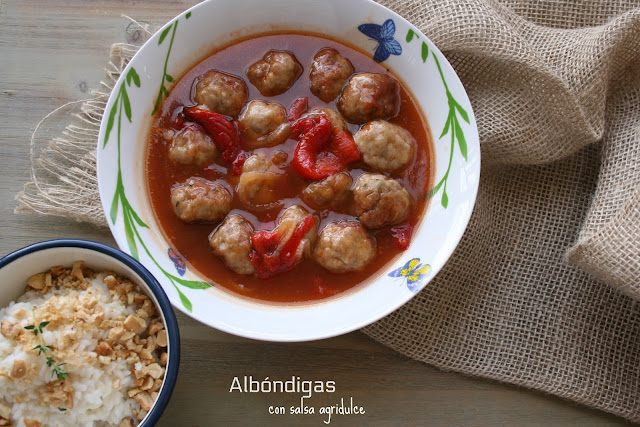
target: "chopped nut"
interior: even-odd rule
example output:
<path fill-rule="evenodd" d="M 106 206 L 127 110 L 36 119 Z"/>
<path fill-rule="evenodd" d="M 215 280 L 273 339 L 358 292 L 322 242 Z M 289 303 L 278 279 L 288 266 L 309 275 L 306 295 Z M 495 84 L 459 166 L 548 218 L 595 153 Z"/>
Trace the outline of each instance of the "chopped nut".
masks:
<path fill-rule="evenodd" d="M 134 374 L 137 379 L 141 379 L 145 377 L 148 373 L 148 372 L 145 367 L 144 369 L 139 369 L 135 370 Z"/>
<path fill-rule="evenodd" d="M 166 330 L 162 330 L 157 333 L 156 340 L 157 345 L 161 347 L 167 347 L 168 344 Z"/>
<path fill-rule="evenodd" d="M 39 273 L 32 275 L 28 280 L 27 285 L 32 288 L 38 290 L 42 290 L 45 286 L 45 274 L 43 273 Z"/>
<path fill-rule="evenodd" d="M 151 335 L 147 337 L 145 346 L 148 351 L 153 352 L 157 347 L 157 337 L 153 335 Z"/>
<path fill-rule="evenodd" d="M 42 423 L 40 421 L 31 419 L 25 417 L 23 420 L 26 427 L 41 427 L 42 425 Z"/>
<path fill-rule="evenodd" d="M 50 269 L 50 272 L 55 276 L 61 276 L 66 273 L 67 269 L 63 266 L 59 265 L 61 266 L 55 266 Z"/>
<path fill-rule="evenodd" d="M 146 415 L 147 415 L 148 411 L 145 411 L 141 409 L 137 412 L 136 417 L 139 421 L 143 420 Z"/>
<path fill-rule="evenodd" d="M 130 352 L 127 350 L 123 348 L 121 348 L 116 350 L 116 357 L 120 359 L 124 359 L 126 360 L 129 356 Z"/>
<path fill-rule="evenodd" d="M 128 396 L 131 398 L 135 396 L 139 393 L 141 392 L 141 390 L 137 388 L 133 388 L 128 391 Z"/>
<path fill-rule="evenodd" d="M 91 278 L 95 275 L 94 274 L 93 270 L 87 267 L 83 267 L 82 270 L 83 274 L 85 278 L 87 277 Z"/>
<path fill-rule="evenodd" d="M 23 377 L 26 373 L 26 364 L 24 360 L 19 359 L 14 361 L 10 375 L 11 378 L 17 379 Z"/>
<path fill-rule="evenodd" d="M 8 420 L 1 417 L 0 418 L 0 426 L 8 426 L 10 425 Z"/>
<path fill-rule="evenodd" d="M 111 362 L 111 358 L 107 356 L 98 356 L 98 359 L 101 364 L 106 365 L 110 363 Z"/>
<path fill-rule="evenodd" d="M 5 405 L 1 402 L 0 403 L 0 417 L 1 417 L 7 420 L 10 418 L 11 412 L 11 408 Z"/>
<path fill-rule="evenodd" d="M 147 327 L 147 322 L 143 319 L 136 315 L 132 314 L 125 319 L 124 324 L 125 329 L 132 331 L 138 334 L 142 333 Z"/>
<path fill-rule="evenodd" d="M 98 302 L 98 300 L 94 297 L 88 297 L 90 298 L 85 298 L 82 303 L 83 306 L 88 309 L 93 309 L 91 308 L 95 307 Z"/>
<path fill-rule="evenodd" d="M 134 301 L 134 295 L 130 293 L 128 293 L 127 296 L 127 305 L 133 305 Z"/>
<path fill-rule="evenodd" d="M 157 379 L 155 380 L 154 381 L 154 386 L 148 391 L 153 392 L 155 392 L 159 390 L 160 390 L 161 387 L 163 382 L 161 379 Z M 153 393 L 152 396 L 153 398 Z M 155 397 L 154 398 L 155 400 Z"/>
<path fill-rule="evenodd" d="M 113 349 L 112 348 L 108 343 L 103 341 L 98 344 L 94 350 L 99 356 L 106 356 L 111 357 L 114 353 Z"/>
<path fill-rule="evenodd" d="M 126 358 L 126 362 L 130 365 L 140 362 L 140 359 L 138 355 L 134 353 L 130 353 L 130 356 Z"/>
<path fill-rule="evenodd" d="M 62 336 L 62 340 L 64 344 L 64 346 L 68 346 L 72 344 L 77 338 L 77 333 L 74 331 L 65 331 Z"/>
<path fill-rule="evenodd" d="M 52 276 L 50 272 L 47 272 L 45 275 L 45 288 L 48 288 L 52 286 Z"/>
<path fill-rule="evenodd" d="M 153 400 L 150 394 L 146 392 L 142 392 L 136 395 L 135 394 L 134 399 L 139 403 L 143 410 L 148 412 L 151 408 L 153 404 Z"/>
<path fill-rule="evenodd" d="M 156 363 L 153 363 L 149 365 L 148 364 L 147 369 L 148 373 L 155 379 L 162 377 L 164 370 L 160 365 Z"/>
<path fill-rule="evenodd" d="M 108 289 L 111 290 L 115 288 L 118 284 L 117 280 L 116 279 L 113 275 L 107 275 L 103 280 Z"/>
<path fill-rule="evenodd" d="M 21 320 L 25 318 L 28 314 L 27 310 L 26 310 L 22 308 L 17 308 L 13 313 L 13 315 L 16 319 Z"/>
<path fill-rule="evenodd" d="M 115 326 L 117 327 L 112 327 L 112 328 L 109 332 L 108 339 L 109 341 L 114 342 L 120 339 L 122 336 L 124 332 L 124 328 L 121 326 Z"/>
<path fill-rule="evenodd" d="M 147 391 L 151 389 L 154 385 L 154 379 L 150 376 L 149 376 L 145 378 L 141 386 L 140 387 L 143 391 Z"/>
<path fill-rule="evenodd" d="M 72 268 L 71 275 L 80 281 L 84 280 L 84 276 L 82 271 L 82 267 L 84 263 L 83 261 L 75 261 Z"/>
<path fill-rule="evenodd" d="M 142 305 L 148 298 L 144 295 L 140 293 L 135 293 L 134 296 L 134 302 L 137 304 Z"/>
<path fill-rule="evenodd" d="M 123 419 L 118 426 L 119 427 L 131 427 L 134 425 L 132 420 L 130 419 Z"/>
<path fill-rule="evenodd" d="M 19 335 L 20 331 L 20 329 L 18 325 L 12 323 L 12 322 L 8 321 L 4 321 L 0 322 L 0 332 L 3 336 L 7 338 L 12 339 Z"/>
<path fill-rule="evenodd" d="M 125 331 L 120 338 L 120 342 L 124 343 L 132 340 L 135 335 L 136 335 L 135 332 L 129 331 Z"/>
<path fill-rule="evenodd" d="M 139 354 L 139 358 L 143 360 L 153 360 L 153 356 L 149 350 L 145 348 L 141 350 L 141 351 Z"/>
<path fill-rule="evenodd" d="M 146 311 L 149 316 L 152 316 L 156 313 L 155 308 L 151 300 L 147 298 L 148 299 L 145 299 L 143 304 L 142 306 L 142 310 Z"/>
<path fill-rule="evenodd" d="M 167 352 L 162 352 L 160 355 L 160 365 L 165 367 L 168 361 L 168 356 Z"/>
<path fill-rule="evenodd" d="M 114 378 L 112 382 L 112 388 L 114 389 L 118 389 L 120 388 L 120 384 L 121 382 L 119 378 Z"/>
<path fill-rule="evenodd" d="M 162 323 L 154 322 L 153 321 L 149 327 L 148 332 L 149 335 L 153 335 L 157 332 L 163 329 L 164 327 Z"/>

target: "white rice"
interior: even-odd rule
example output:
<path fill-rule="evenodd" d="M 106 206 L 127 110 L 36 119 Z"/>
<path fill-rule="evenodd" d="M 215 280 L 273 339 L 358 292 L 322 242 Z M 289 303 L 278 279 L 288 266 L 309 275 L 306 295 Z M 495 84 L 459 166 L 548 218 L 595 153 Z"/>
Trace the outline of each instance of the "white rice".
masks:
<path fill-rule="evenodd" d="M 132 414 L 140 410 L 140 406 L 135 400 L 128 397 L 127 390 L 132 389 L 135 378 L 125 360 L 116 359 L 104 364 L 99 361 L 95 349 L 99 340 L 107 337 L 109 329 L 101 329 L 88 322 L 78 321 L 78 309 L 87 298 L 96 298 L 104 311 L 104 319 L 122 320 L 135 311 L 111 295 L 103 280 L 105 274 L 101 273 L 92 278 L 86 278 L 92 284 L 85 290 L 77 288 L 53 288 L 45 295 L 35 290 L 29 291 L 7 307 L 0 310 L 0 320 L 17 324 L 28 342 L 19 343 L 0 334 L 0 402 L 11 409 L 11 422 L 17 426 L 25 426 L 25 418 L 38 421 L 47 426 L 97 426 L 118 425 L 124 418 L 135 418 Z M 32 348 L 40 343 L 33 332 L 23 328 L 34 323 L 34 312 L 37 318 L 36 323 L 50 320 L 57 315 L 59 319 L 44 327 L 42 335 L 45 344 L 54 347 L 49 352 L 58 362 L 65 362 L 64 369 L 70 374 L 66 380 L 73 388 L 73 408 L 61 408 L 42 401 L 47 386 L 52 387 L 58 380 L 46 363 L 46 355 L 40 355 Z M 16 360 L 26 361 L 27 374 L 20 378 L 13 378 L 9 375 Z M 74 332 L 77 336 L 72 340 L 67 337 Z M 114 388 L 118 381 L 120 387 Z"/>

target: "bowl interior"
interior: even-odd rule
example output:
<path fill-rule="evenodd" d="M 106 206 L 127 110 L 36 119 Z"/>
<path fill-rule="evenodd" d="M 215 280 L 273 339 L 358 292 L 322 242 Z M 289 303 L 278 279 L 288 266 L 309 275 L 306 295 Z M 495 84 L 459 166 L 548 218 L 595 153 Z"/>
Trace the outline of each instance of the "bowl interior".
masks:
<path fill-rule="evenodd" d="M 0 260 L 0 307 L 5 307 L 24 293 L 27 281 L 33 274 L 46 271 L 55 266 L 61 265 L 70 268 L 74 261 L 83 260 L 85 266 L 96 271 L 112 271 L 131 280 L 152 300 L 163 321 L 169 339 L 167 349 L 168 361 L 164 380 L 153 408 L 142 421 L 140 425 L 153 425 L 158 419 L 167 403 L 175 384 L 179 362 L 179 337 L 176 318 L 161 287 L 156 283 L 149 286 L 148 281 L 155 281 L 151 275 L 131 258 L 117 250 L 95 242 L 76 240 L 58 240 L 39 243 L 22 249 L 8 255 Z"/>
<path fill-rule="evenodd" d="M 273 0 L 266 9 L 262 0 L 209 0 L 196 6 L 171 20 L 143 46 L 123 72 L 107 104 L 99 136 L 98 151 L 98 179 L 101 198 L 113 235 L 121 248 L 141 261 L 159 280 L 174 306 L 205 324 L 242 336 L 275 341 L 297 341 L 323 338 L 351 331 L 377 320 L 402 305 L 427 284 L 446 262 L 461 238 L 474 205 L 479 177 L 480 155 L 477 130 L 472 109 L 463 86 L 442 53 L 414 26 L 395 13 L 369 0 L 338 1 Z M 422 221 L 415 231 L 411 247 L 369 284 L 336 298 L 306 305 L 270 305 L 249 301 L 229 294 L 195 273 L 188 265 L 183 271 L 171 259 L 170 248 L 156 222 L 145 190 L 144 161 L 146 139 L 156 101 L 163 98 L 163 90 L 171 90 L 171 82 L 219 47 L 241 38 L 277 31 L 310 32 L 343 41 L 372 56 L 392 40 L 401 48 L 382 62 L 412 91 L 429 124 L 434 141 L 435 175 L 433 195 Z M 363 24 L 385 28 L 384 36 L 371 37 L 371 31 L 362 31 Z"/>

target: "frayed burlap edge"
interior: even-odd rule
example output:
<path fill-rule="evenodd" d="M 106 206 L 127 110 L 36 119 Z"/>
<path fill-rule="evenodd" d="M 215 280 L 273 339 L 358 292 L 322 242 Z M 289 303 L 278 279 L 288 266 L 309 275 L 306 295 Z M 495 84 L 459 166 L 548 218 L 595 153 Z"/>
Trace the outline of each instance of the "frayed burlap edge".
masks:
<path fill-rule="evenodd" d="M 102 116 L 111 92 L 122 71 L 141 46 L 124 43 L 116 43 L 111 46 L 110 60 L 105 69 L 106 77 L 100 84 L 100 88 L 92 91 L 90 99 L 69 102 L 57 108 L 42 119 L 31 134 L 30 149 L 31 172 L 30 180 L 15 197 L 17 204 L 14 211 L 17 214 L 58 216 L 103 227 L 108 225 L 101 205 L 97 180 L 96 149 Z M 39 131 L 48 121 L 60 115 L 70 116 L 72 123 L 67 125 L 61 134 L 51 139 L 41 138 Z M 146 38 L 153 34 L 148 26 L 123 15 L 141 29 Z"/>

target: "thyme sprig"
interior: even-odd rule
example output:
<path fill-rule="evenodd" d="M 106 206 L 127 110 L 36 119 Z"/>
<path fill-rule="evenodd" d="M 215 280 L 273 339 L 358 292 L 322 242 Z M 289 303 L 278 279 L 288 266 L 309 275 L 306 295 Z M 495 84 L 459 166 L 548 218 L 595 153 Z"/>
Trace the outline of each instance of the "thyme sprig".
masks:
<path fill-rule="evenodd" d="M 25 326 L 24 329 L 32 331 L 39 341 L 39 344 L 34 347 L 33 350 L 38 350 L 38 355 L 45 355 L 47 367 L 51 368 L 51 378 L 55 375 L 59 382 L 66 380 L 69 375 L 63 367 L 67 363 L 62 363 L 55 360 L 51 355 L 47 355 L 47 352 L 53 351 L 53 347 L 45 343 L 42 337 L 43 329 L 51 322 L 45 321 L 38 323 L 34 311 L 33 316 L 34 324 Z"/>

